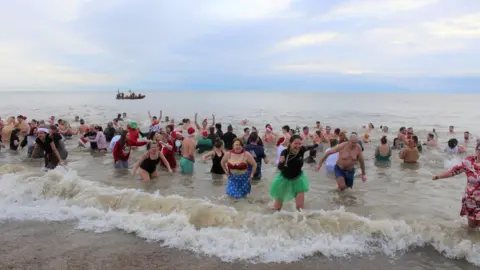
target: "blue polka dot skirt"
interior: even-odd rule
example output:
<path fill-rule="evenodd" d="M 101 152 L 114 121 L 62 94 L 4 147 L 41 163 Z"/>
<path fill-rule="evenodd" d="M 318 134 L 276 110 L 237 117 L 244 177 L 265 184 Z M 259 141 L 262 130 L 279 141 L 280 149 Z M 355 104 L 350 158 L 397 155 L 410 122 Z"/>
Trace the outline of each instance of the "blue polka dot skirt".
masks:
<path fill-rule="evenodd" d="M 251 191 L 251 185 L 249 179 L 250 172 L 247 171 L 245 174 L 236 175 L 232 174 L 229 176 L 226 188 L 226 193 L 233 198 L 243 198 L 247 196 Z"/>

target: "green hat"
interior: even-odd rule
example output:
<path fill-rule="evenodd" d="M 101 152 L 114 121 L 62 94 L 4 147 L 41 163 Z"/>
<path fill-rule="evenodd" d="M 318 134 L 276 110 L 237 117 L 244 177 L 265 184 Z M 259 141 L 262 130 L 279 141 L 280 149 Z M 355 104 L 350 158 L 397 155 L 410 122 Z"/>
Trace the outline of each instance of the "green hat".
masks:
<path fill-rule="evenodd" d="M 135 122 L 130 122 L 129 124 L 130 128 L 135 129 L 137 129 L 137 123 Z"/>

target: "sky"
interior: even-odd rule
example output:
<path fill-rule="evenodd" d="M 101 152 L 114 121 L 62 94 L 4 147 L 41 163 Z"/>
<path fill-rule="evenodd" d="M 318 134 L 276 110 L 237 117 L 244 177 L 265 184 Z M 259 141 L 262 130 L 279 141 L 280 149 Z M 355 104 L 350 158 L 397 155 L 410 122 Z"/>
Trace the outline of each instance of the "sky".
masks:
<path fill-rule="evenodd" d="M 462 92 L 480 93 L 477 88 L 480 84 L 480 1 L 464 0 L 264 0 L 132 0 L 17 0 L 2 2 L 0 13 L 0 91 L 28 91 L 129 90 L 266 90 L 299 91 Z"/>

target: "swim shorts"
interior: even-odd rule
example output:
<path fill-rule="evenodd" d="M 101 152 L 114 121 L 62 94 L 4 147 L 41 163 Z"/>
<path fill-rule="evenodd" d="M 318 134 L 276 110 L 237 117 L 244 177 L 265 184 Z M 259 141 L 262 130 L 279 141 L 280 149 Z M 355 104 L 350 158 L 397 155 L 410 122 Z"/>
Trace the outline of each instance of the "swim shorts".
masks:
<path fill-rule="evenodd" d="M 345 185 L 350 188 L 353 187 L 355 171 L 355 167 L 351 170 L 345 170 L 341 168 L 337 165 L 336 164 L 334 170 L 335 176 L 336 178 L 343 177 L 345 181 Z"/>
<path fill-rule="evenodd" d="M 192 174 L 193 172 L 194 162 L 191 160 L 184 157 L 183 156 L 180 160 L 180 164 L 181 172 L 185 174 Z"/>

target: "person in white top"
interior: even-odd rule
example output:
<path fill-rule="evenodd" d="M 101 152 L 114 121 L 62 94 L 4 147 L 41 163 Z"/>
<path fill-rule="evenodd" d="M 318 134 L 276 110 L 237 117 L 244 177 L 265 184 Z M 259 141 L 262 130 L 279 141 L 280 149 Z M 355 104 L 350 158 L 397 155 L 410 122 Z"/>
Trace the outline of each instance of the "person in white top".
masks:
<path fill-rule="evenodd" d="M 445 148 L 445 152 L 450 153 L 464 153 L 465 151 L 464 147 L 458 145 L 458 140 L 454 138 L 453 138 L 448 141 L 448 146 Z"/>
<path fill-rule="evenodd" d="M 339 153 L 334 153 L 327 157 L 326 162 L 325 160 L 326 166 L 326 172 L 329 173 L 334 173 L 334 169 L 339 155 Z M 325 153 L 329 151 L 330 149 L 334 147 L 338 144 L 338 140 L 334 139 L 330 140 L 330 148 L 328 148 L 325 152 Z"/>

